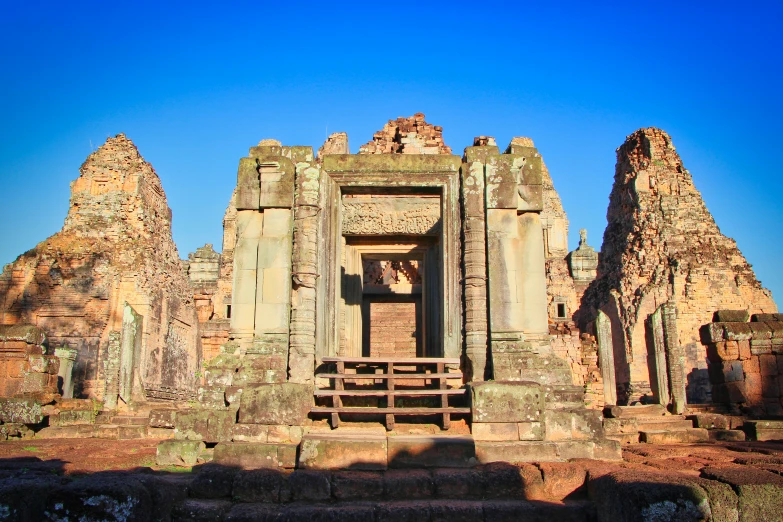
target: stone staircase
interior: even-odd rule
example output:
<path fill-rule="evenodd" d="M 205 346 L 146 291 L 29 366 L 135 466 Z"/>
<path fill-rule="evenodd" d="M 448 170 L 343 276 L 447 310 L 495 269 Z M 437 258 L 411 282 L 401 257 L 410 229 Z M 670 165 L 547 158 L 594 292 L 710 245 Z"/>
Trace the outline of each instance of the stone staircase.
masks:
<path fill-rule="evenodd" d="M 711 405 L 689 406 L 686 415 L 673 415 L 668 413 L 663 405 L 654 405 L 620 406 L 607 407 L 605 411 L 604 428 L 608 438 L 618 441 L 622 444 L 647 443 L 654 444 L 689 443 L 715 441 L 745 441 L 745 432 L 738 428 L 745 422 L 743 417 L 724 415 L 719 406 L 715 407 Z"/>
<path fill-rule="evenodd" d="M 94 401 L 86 399 L 61 399 L 47 410 L 49 426 L 43 428 L 36 433 L 36 438 L 99 438 L 121 440 L 127 440 L 145 438 L 169 438 L 172 434 L 170 430 L 160 430 L 149 426 L 150 411 L 148 408 L 137 411 L 120 413 L 107 411 L 96 411 Z"/>

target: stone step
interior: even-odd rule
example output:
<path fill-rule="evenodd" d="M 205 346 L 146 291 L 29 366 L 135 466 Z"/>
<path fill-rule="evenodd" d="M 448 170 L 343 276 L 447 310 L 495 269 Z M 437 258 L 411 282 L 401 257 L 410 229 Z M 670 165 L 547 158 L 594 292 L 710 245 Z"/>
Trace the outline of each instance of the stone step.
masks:
<path fill-rule="evenodd" d="M 638 427 L 639 431 L 681 431 L 694 428 L 693 421 L 683 419 L 681 420 L 668 420 L 668 417 L 664 417 L 659 420 L 646 420 L 638 423 Z"/>
<path fill-rule="evenodd" d="M 693 422 L 694 427 L 700 428 L 726 430 L 730 428 L 730 420 L 726 416 L 713 413 L 700 413 L 698 414 L 688 414 L 687 418 Z"/>
<path fill-rule="evenodd" d="M 604 415 L 609 418 L 647 417 L 652 416 L 662 416 L 667 413 L 666 409 L 663 405 L 657 404 L 652 404 L 650 405 L 620 406 L 609 406 L 604 409 Z"/>
<path fill-rule="evenodd" d="M 118 415 L 114 415 L 116 416 L 112 416 L 109 423 L 116 425 L 142 425 L 146 426 L 149 422 L 149 417 Z"/>
<path fill-rule="evenodd" d="M 172 521 L 187 520 L 392 520 L 460 520 L 484 521 L 523 520 L 566 520 L 570 522 L 594 521 L 595 511 L 593 504 L 587 501 L 570 501 L 562 502 L 529 500 L 443 500 L 347 501 L 332 503 L 298 502 L 287 504 L 253 503 L 233 503 L 228 500 L 187 499 L 174 505 L 171 514 Z"/>
<path fill-rule="evenodd" d="M 709 440 L 708 430 L 701 428 L 691 428 L 686 430 L 668 431 L 662 430 L 640 431 L 640 442 L 651 444 L 663 444 L 684 443 L 705 442 Z"/>
<path fill-rule="evenodd" d="M 746 441 L 746 436 L 745 432 L 741 430 L 719 429 L 709 429 L 708 432 L 709 439 L 713 441 Z"/>
<path fill-rule="evenodd" d="M 45 439 L 62 438 L 89 438 L 93 436 L 94 425 L 72 425 L 74 426 L 54 427 L 47 427 L 40 430 L 35 434 L 35 438 Z"/>
<path fill-rule="evenodd" d="M 632 433 L 625 433 L 607 434 L 605 438 L 617 441 L 622 445 L 629 444 L 635 444 L 639 443 L 639 432 L 635 431 Z"/>
<path fill-rule="evenodd" d="M 686 415 L 708 414 L 729 415 L 729 408 L 722 404 L 688 404 L 686 407 Z"/>
<path fill-rule="evenodd" d="M 679 416 L 669 415 L 671 416 L 649 417 L 611 418 L 602 420 L 605 432 L 610 435 L 615 435 L 637 433 L 644 430 L 651 431 L 670 430 L 668 431 L 682 430 L 694 427 L 692 421 L 686 420 L 683 416 Z"/>
<path fill-rule="evenodd" d="M 146 438 L 148 434 L 146 426 L 136 425 L 125 425 L 104 424 L 95 426 L 93 436 L 97 438 L 120 440 L 128 440 Z"/>
<path fill-rule="evenodd" d="M 783 440 L 783 421 L 779 420 L 758 420 L 756 421 L 746 421 L 747 432 L 751 440 L 762 441 L 768 441 Z"/>

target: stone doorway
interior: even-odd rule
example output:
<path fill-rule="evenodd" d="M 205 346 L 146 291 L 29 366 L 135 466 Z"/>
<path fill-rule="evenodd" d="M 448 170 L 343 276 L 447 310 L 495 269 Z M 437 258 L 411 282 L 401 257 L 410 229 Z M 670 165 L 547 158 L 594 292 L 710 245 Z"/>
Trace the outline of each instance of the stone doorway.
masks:
<path fill-rule="evenodd" d="M 363 258 L 362 335 L 362 357 L 406 357 L 411 358 L 424 355 L 424 346 L 422 340 L 422 279 L 421 270 L 423 263 L 415 259 L 407 260 L 373 259 L 367 256 Z"/>
<path fill-rule="evenodd" d="M 344 246 L 345 258 L 343 269 L 343 322 L 339 355 L 349 357 L 443 357 L 443 345 L 440 335 L 442 296 L 442 287 L 438 259 L 438 238 L 364 238 L 347 238 Z"/>

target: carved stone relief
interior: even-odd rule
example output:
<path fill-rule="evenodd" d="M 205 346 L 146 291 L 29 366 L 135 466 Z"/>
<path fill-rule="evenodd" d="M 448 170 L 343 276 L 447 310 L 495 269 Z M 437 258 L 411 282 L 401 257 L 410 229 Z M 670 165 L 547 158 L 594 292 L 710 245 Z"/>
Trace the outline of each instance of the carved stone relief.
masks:
<path fill-rule="evenodd" d="M 402 234 L 425 235 L 437 235 L 440 230 L 440 203 L 438 198 L 428 198 L 423 200 L 416 198 L 369 198 L 365 199 L 343 198 L 343 234 L 350 235 L 387 235 Z"/>

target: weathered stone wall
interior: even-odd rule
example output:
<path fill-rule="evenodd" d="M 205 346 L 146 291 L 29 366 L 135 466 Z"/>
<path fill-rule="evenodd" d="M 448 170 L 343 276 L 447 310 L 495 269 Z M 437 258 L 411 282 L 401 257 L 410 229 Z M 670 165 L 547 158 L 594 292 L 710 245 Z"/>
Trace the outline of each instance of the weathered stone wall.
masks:
<path fill-rule="evenodd" d="M 0 325 L 0 397 L 35 397 L 47 394 L 52 395 L 58 392 L 58 379 L 59 359 L 53 354 L 54 350 L 46 350 L 46 337 L 42 329 L 29 325 Z"/>
<path fill-rule="evenodd" d="M 752 313 L 777 311 L 776 306 L 768 290 L 763 288 L 733 240 L 721 234 L 667 134 L 657 128 L 645 128 L 633 133 L 618 150 L 614 185 L 611 193 L 597 279 L 587 290 L 579 316 L 580 325 L 592 319 L 598 309 L 604 310 L 613 322 L 612 326 L 618 386 L 628 400 L 637 400 L 650 393 L 651 378 L 647 355 L 653 351 L 645 321 L 662 305 L 671 301 L 676 309 L 676 324 L 679 341 L 685 351 L 685 369 L 689 402 L 709 402 L 710 392 L 706 355 L 699 339 L 699 327 L 711 321 L 712 313 L 720 309 L 745 309 Z"/>
<path fill-rule="evenodd" d="M 350 153 L 347 133 L 343 132 L 338 132 L 329 135 L 327 139 L 317 152 L 317 158 L 320 162 L 324 155 L 333 154 L 348 154 Z"/>
<path fill-rule="evenodd" d="M 131 364 L 136 371 L 131 378 L 138 393 L 144 388 L 150 393 L 187 393 L 192 387 L 199 360 L 195 308 L 184 270 L 171 235 L 171 214 L 159 179 L 152 166 L 143 159 L 131 141 L 122 134 L 112 138 L 87 158 L 71 188 L 71 203 L 63 229 L 7 265 L 0 277 L 0 324 L 32 323 L 46 331 L 51 347 L 66 345 L 77 350 L 74 372 L 74 397 L 104 397 L 107 371 L 120 371 L 119 365 Z M 140 352 L 129 359 L 120 352 L 123 314 L 126 303 L 144 318 Z"/>
<path fill-rule="evenodd" d="M 375 133 L 372 140 L 360 147 L 359 154 L 387 154 L 391 153 L 412 154 L 452 154 L 451 149 L 443 142 L 442 127 L 431 125 L 425 122 L 425 115 L 417 112 L 414 116 L 407 118 L 400 117 L 395 120 L 390 120 L 379 132 Z"/>
<path fill-rule="evenodd" d="M 704 326 L 702 330 L 702 337 L 709 360 L 713 402 L 728 405 L 732 410 L 756 416 L 783 416 L 783 320 L 783 314 L 758 314 L 753 316 L 751 322 L 747 322 L 747 313 L 743 311 L 744 316 L 730 317 L 720 310 L 714 322 Z"/>

